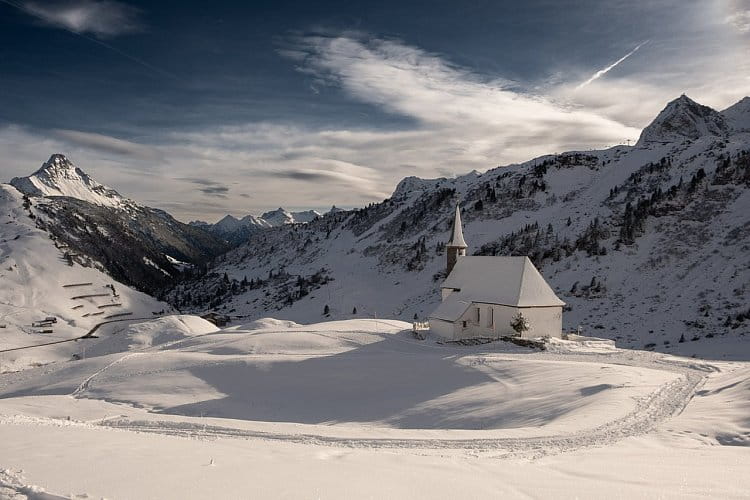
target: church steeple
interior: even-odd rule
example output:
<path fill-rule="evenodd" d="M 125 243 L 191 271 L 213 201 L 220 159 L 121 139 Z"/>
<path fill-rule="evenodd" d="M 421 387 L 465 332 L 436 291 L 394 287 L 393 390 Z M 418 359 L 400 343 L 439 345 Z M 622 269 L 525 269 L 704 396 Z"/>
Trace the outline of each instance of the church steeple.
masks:
<path fill-rule="evenodd" d="M 451 236 L 449 241 L 446 246 L 447 250 L 447 274 L 450 274 L 457 261 L 459 256 L 465 256 L 468 246 L 465 241 L 463 235 L 460 213 L 460 209 L 457 203 Z"/>

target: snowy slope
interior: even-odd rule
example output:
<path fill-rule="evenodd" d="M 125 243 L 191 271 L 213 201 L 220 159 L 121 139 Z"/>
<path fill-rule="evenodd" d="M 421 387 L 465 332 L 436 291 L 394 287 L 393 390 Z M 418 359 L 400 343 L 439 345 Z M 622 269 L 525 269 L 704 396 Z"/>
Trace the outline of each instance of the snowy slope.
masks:
<path fill-rule="evenodd" d="M 126 313 L 133 317 L 152 317 L 155 312 L 171 310 L 169 306 L 114 280 L 95 266 L 83 267 L 65 256 L 69 249 L 46 232 L 36 227 L 20 193 L 10 185 L 0 183 L 0 285 L 0 326 L 0 350 L 67 339 L 85 334 L 96 324 Z M 21 367 L 28 363 L 42 363 L 70 356 L 68 351 L 43 350 L 42 354 L 23 351 L 0 354 L 0 371 Z M 48 327 L 33 327 L 33 323 L 49 316 L 56 317 L 58 322 Z M 41 333 L 50 328 L 52 333 Z"/>
<path fill-rule="evenodd" d="M 729 126 L 736 132 L 750 132 L 750 97 L 745 97 L 739 102 L 723 111 L 722 114 L 726 119 Z"/>
<path fill-rule="evenodd" d="M 466 347 L 415 341 L 404 322 L 359 320 L 303 325 L 268 319 L 217 331 L 187 316 L 136 324 L 128 333 L 114 332 L 91 342 L 92 358 L 0 375 L 0 492 L 22 492 L 32 486 L 57 493 L 74 492 L 98 497 L 157 498 L 308 498 L 311 491 L 322 498 L 380 497 L 437 498 L 501 496 L 509 498 L 604 498 L 616 491 L 621 498 L 743 498 L 750 486 L 746 462 L 749 363 L 745 362 L 709 362 L 654 353 L 607 348 L 593 349 L 575 342 L 557 341 L 550 352 L 531 351 L 499 343 Z M 126 352 L 107 354 L 106 344 L 123 344 L 138 337 L 144 340 Z M 161 331 L 174 331 L 169 338 L 157 339 Z"/>
<path fill-rule="evenodd" d="M 54 154 L 38 170 L 29 176 L 13 178 L 10 183 L 20 191 L 32 196 L 62 196 L 74 198 L 94 204 L 119 209 L 124 208 L 134 203 L 124 198 L 115 190 L 97 182 L 76 166 L 62 154 Z"/>
<path fill-rule="evenodd" d="M 320 321 L 327 305 L 330 318 L 382 317 L 403 319 L 425 318 L 440 300 L 438 289 L 445 266 L 444 244 L 448 239 L 455 202 L 461 204 L 470 254 L 528 255 L 568 306 L 564 314 L 564 327 L 616 339 L 622 344 L 674 352 L 681 337 L 698 353 L 721 335 L 737 336 L 750 330 L 748 306 L 744 298 L 750 285 L 750 256 L 745 250 L 750 243 L 750 135 L 727 126 L 727 118 L 682 96 L 669 104 L 644 132 L 644 140 L 636 147 L 619 146 L 608 150 L 564 153 L 450 179 L 404 179 L 390 199 L 358 210 L 328 214 L 303 226 L 272 228 L 216 260 L 209 274 L 176 286 L 169 299 L 183 310 L 200 311 L 213 308 L 249 319 L 270 315 L 301 322 Z"/>

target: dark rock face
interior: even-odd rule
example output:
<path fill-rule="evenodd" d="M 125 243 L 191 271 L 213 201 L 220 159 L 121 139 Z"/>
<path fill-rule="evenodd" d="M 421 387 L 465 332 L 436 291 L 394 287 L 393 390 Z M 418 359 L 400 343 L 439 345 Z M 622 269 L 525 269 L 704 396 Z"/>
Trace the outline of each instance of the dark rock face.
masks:
<path fill-rule="evenodd" d="M 229 247 L 226 243 L 198 228 L 181 223 L 165 212 L 147 207 L 130 207 L 126 210 L 118 210 L 67 197 L 41 198 L 34 205 L 40 224 L 74 252 L 98 263 L 117 280 L 152 295 L 158 294 L 159 290 L 179 281 L 185 265 L 177 262 L 193 265 L 200 264 L 224 252 Z"/>
<path fill-rule="evenodd" d="M 61 154 L 54 154 L 36 172 L 26 177 L 14 178 L 10 183 L 25 196 L 29 209 L 33 209 L 38 225 L 48 231 L 68 249 L 67 258 L 77 260 L 82 264 L 100 267 L 119 281 L 152 295 L 178 281 L 185 269 L 197 264 L 201 264 L 226 251 L 229 247 L 226 241 L 198 227 L 181 223 L 164 211 L 143 206 L 122 196 L 115 190 L 99 183 Z"/>

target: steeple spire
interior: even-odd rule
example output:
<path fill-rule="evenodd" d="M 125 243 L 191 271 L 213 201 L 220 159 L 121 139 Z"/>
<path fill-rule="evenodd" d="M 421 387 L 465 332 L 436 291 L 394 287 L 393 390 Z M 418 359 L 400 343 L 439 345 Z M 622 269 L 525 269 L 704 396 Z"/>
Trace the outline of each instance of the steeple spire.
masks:
<path fill-rule="evenodd" d="M 465 241 L 463 235 L 461 219 L 460 214 L 460 209 L 458 203 L 456 206 L 454 221 L 451 237 L 447 245 L 448 247 L 467 248 L 468 246 Z"/>
<path fill-rule="evenodd" d="M 452 231 L 450 239 L 446 246 L 447 250 L 447 274 L 450 274 L 458 259 L 458 257 L 466 255 L 466 250 L 468 246 L 465 241 L 463 235 L 460 213 L 460 209 L 457 203 L 454 219 Z"/>

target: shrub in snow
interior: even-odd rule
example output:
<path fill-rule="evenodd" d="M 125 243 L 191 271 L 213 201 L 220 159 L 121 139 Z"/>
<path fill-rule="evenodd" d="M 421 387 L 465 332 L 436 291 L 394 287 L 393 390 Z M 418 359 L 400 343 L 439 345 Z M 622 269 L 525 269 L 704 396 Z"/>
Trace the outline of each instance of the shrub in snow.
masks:
<path fill-rule="evenodd" d="M 529 324 L 525 317 L 519 312 L 510 323 L 510 325 L 513 329 L 515 331 L 521 336 L 524 332 L 529 330 Z"/>

